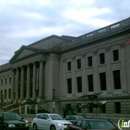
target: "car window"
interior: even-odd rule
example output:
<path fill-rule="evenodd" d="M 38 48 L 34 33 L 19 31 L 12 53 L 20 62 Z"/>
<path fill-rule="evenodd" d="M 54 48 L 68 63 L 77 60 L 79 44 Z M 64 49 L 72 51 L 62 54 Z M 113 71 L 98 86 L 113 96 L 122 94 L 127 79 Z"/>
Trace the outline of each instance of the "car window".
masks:
<path fill-rule="evenodd" d="M 44 115 L 43 118 L 44 120 L 45 118 L 45 120 L 49 118 L 49 116 L 48 115 Z"/>
<path fill-rule="evenodd" d="M 76 120 L 77 119 L 76 116 L 71 116 L 71 120 Z"/>
<path fill-rule="evenodd" d="M 91 129 L 114 129 L 115 127 L 113 124 L 108 121 L 94 120 L 93 121 L 89 121 L 88 123 L 88 127 Z"/>
<path fill-rule="evenodd" d="M 82 121 L 81 120 L 79 121 L 74 122 L 74 124 L 72 125 L 79 126 L 80 126 Z"/>
<path fill-rule="evenodd" d="M 5 121 L 6 120 L 21 120 L 21 118 L 18 114 L 12 113 L 5 113 L 3 117 Z"/>
<path fill-rule="evenodd" d="M 64 119 L 70 120 L 71 116 L 68 116 Z"/>
<path fill-rule="evenodd" d="M 38 116 L 38 118 L 43 119 L 43 115 L 42 114 Z"/>
<path fill-rule="evenodd" d="M 86 120 L 83 120 L 81 124 L 81 127 L 86 128 L 88 128 L 88 124 Z"/>
<path fill-rule="evenodd" d="M 54 120 L 63 120 L 63 119 L 60 115 L 56 114 L 52 114 L 54 115 L 50 115 L 51 119 Z"/>

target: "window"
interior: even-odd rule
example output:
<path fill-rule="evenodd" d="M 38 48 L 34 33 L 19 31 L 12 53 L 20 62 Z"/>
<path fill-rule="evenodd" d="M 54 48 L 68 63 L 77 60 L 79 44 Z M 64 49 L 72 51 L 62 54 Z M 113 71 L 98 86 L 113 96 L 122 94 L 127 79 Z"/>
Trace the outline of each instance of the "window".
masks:
<path fill-rule="evenodd" d="M 9 83 L 11 83 L 11 77 L 9 77 Z"/>
<path fill-rule="evenodd" d="M 100 84 L 101 90 L 106 90 L 106 73 L 104 72 L 99 74 L 100 80 Z"/>
<path fill-rule="evenodd" d="M 89 113 L 93 113 L 93 108 L 91 107 L 88 108 Z"/>
<path fill-rule="evenodd" d="M 77 77 L 77 89 L 78 93 L 82 92 L 82 77 Z"/>
<path fill-rule="evenodd" d="M 103 105 L 99 108 L 101 109 L 101 113 L 106 113 L 106 104 Z"/>
<path fill-rule="evenodd" d="M 67 70 L 70 71 L 71 71 L 71 62 L 67 62 Z"/>
<path fill-rule="evenodd" d="M 119 54 L 118 50 L 114 50 L 113 53 L 113 61 L 118 61 L 119 59 Z"/>
<path fill-rule="evenodd" d="M 105 55 L 106 54 L 102 53 L 99 55 L 100 59 L 100 64 L 104 64 L 105 62 Z"/>
<path fill-rule="evenodd" d="M 67 80 L 68 92 L 68 93 L 72 93 L 72 79 L 70 78 L 68 79 Z"/>
<path fill-rule="evenodd" d="M 77 62 L 77 69 L 81 69 L 81 59 L 78 59 Z"/>
<path fill-rule="evenodd" d="M 3 79 L 1 79 L 1 85 L 3 85 Z"/>
<path fill-rule="evenodd" d="M 88 59 L 88 67 L 92 66 L 92 56 L 89 56 Z"/>
<path fill-rule="evenodd" d="M 88 75 L 88 88 L 89 92 L 93 91 L 93 75 Z"/>
<path fill-rule="evenodd" d="M 5 85 L 7 85 L 7 78 L 5 78 Z"/>
<path fill-rule="evenodd" d="M 121 89 L 121 85 L 120 76 L 120 70 L 115 70 L 117 71 L 113 71 L 114 84 L 114 88 L 117 89 Z"/>
<path fill-rule="evenodd" d="M 121 113 L 121 103 L 120 102 L 116 102 L 114 103 L 115 113 Z"/>

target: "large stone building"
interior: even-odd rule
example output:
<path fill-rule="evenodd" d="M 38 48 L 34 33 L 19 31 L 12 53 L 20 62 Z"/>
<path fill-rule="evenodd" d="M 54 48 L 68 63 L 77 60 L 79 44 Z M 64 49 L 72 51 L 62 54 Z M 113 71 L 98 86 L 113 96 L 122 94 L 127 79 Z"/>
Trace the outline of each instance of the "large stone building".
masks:
<path fill-rule="evenodd" d="M 81 98 L 77 98 L 84 95 L 88 95 L 103 92 L 99 96 L 99 100 L 105 100 L 108 102 L 99 109 L 101 113 L 123 113 L 130 114 L 130 45 L 130 18 L 124 20 L 86 34 L 82 35 L 78 37 L 64 36 L 59 36 L 53 35 L 45 38 L 27 46 L 23 46 L 16 51 L 13 56 L 8 63 L 0 66 L 0 90 L 1 102 L 14 104 L 22 101 L 26 99 L 36 99 L 38 103 L 33 105 L 27 104 L 18 106 L 17 109 L 21 113 L 27 113 L 28 109 L 32 108 L 36 110 L 43 108 L 51 112 L 55 109 L 55 112 L 62 112 L 62 109 L 66 106 L 73 108 L 77 108 L 77 103 L 82 105 L 86 104 L 90 101 Z M 95 113 L 95 108 L 90 108 L 79 109 L 75 111 L 79 112 Z M 3 109 L 11 105 L 7 104 L 1 109 Z"/>

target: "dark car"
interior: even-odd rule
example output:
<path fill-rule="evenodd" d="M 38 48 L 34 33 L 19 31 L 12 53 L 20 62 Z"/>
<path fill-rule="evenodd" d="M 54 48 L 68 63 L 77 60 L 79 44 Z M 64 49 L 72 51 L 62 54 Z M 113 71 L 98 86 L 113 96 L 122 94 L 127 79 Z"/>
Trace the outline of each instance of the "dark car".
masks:
<path fill-rule="evenodd" d="M 29 125 L 27 121 L 25 120 L 20 116 L 16 113 L 8 112 L 0 112 L 0 130 L 29 130 Z"/>
<path fill-rule="evenodd" d="M 83 120 L 79 120 L 70 125 L 69 124 L 65 130 L 119 130 L 113 123 L 108 120 L 104 119 L 81 119 Z"/>
<path fill-rule="evenodd" d="M 65 119 L 73 123 L 74 122 L 78 120 L 84 119 L 84 117 L 79 115 L 69 115 L 65 117 Z"/>

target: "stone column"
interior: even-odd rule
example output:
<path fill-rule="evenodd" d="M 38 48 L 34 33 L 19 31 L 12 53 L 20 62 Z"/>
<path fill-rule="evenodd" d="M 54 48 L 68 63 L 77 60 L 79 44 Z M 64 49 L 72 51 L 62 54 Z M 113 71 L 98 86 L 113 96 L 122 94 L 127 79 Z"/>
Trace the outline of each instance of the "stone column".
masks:
<path fill-rule="evenodd" d="M 30 98 L 30 65 L 27 65 L 27 85 L 26 92 L 27 98 Z"/>
<path fill-rule="evenodd" d="M 18 100 L 18 80 L 19 68 L 16 69 L 15 82 L 15 99 Z"/>
<path fill-rule="evenodd" d="M 33 98 L 36 98 L 36 64 L 34 62 L 33 67 Z"/>
<path fill-rule="evenodd" d="M 127 81 L 126 80 L 127 76 L 126 78 L 127 73 L 126 72 L 126 66 L 125 59 L 126 61 L 125 54 L 125 47 L 124 49 L 125 45 L 123 44 L 120 45 L 121 49 L 121 53 L 119 54 L 121 54 L 120 58 L 121 62 L 121 76 L 120 74 L 121 80 L 121 87 L 123 94 L 127 94 L 128 93 L 127 88 Z"/>
<path fill-rule="evenodd" d="M 96 60 L 98 59 L 97 56 L 98 51 L 96 50 L 93 52 L 94 56 L 94 61 L 93 59 L 94 63 L 93 64 L 94 68 L 93 81 L 94 89 L 94 93 L 98 93 L 100 89 L 99 90 L 98 78 L 97 80 L 98 77 L 97 64 L 98 61 Z"/>
<path fill-rule="evenodd" d="M 24 88 L 23 90 L 24 86 L 24 69 L 22 65 L 21 70 L 21 86 L 20 90 L 21 92 L 20 97 L 22 101 L 24 97 L 23 94 Z"/>
<path fill-rule="evenodd" d="M 82 59 L 83 57 L 82 62 L 82 66 L 83 72 L 82 76 L 83 74 L 82 79 L 82 92 L 84 95 L 87 94 L 87 90 L 86 85 L 87 84 L 86 81 L 86 63 L 85 65 L 86 54 L 82 54 Z"/>
<path fill-rule="evenodd" d="M 39 94 L 40 98 L 43 97 L 44 93 L 43 95 L 43 61 L 40 61 L 40 65 L 39 76 Z"/>
<path fill-rule="evenodd" d="M 13 68 L 12 72 L 11 85 L 11 99 L 13 102 L 14 98 L 14 88 L 15 82 L 14 84 L 15 80 L 14 81 L 15 77 L 15 73 Z"/>
<path fill-rule="evenodd" d="M 108 95 L 112 95 L 113 90 L 112 89 L 112 84 L 111 80 L 112 76 L 111 68 L 110 64 L 111 62 L 110 58 L 111 60 L 110 55 L 110 51 L 111 47 L 107 47 L 106 50 L 106 59 L 107 59 L 106 61 L 107 63 L 106 62 L 107 66 L 106 81 L 106 84 Z"/>
<path fill-rule="evenodd" d="M 72 60 L 72 68 L 71 66 L 72 70 L 72 94 L 76 96 L 77 92 L 76 78 L 75 71 L 75 58 L 77 57 L 73 57 Z"/>

